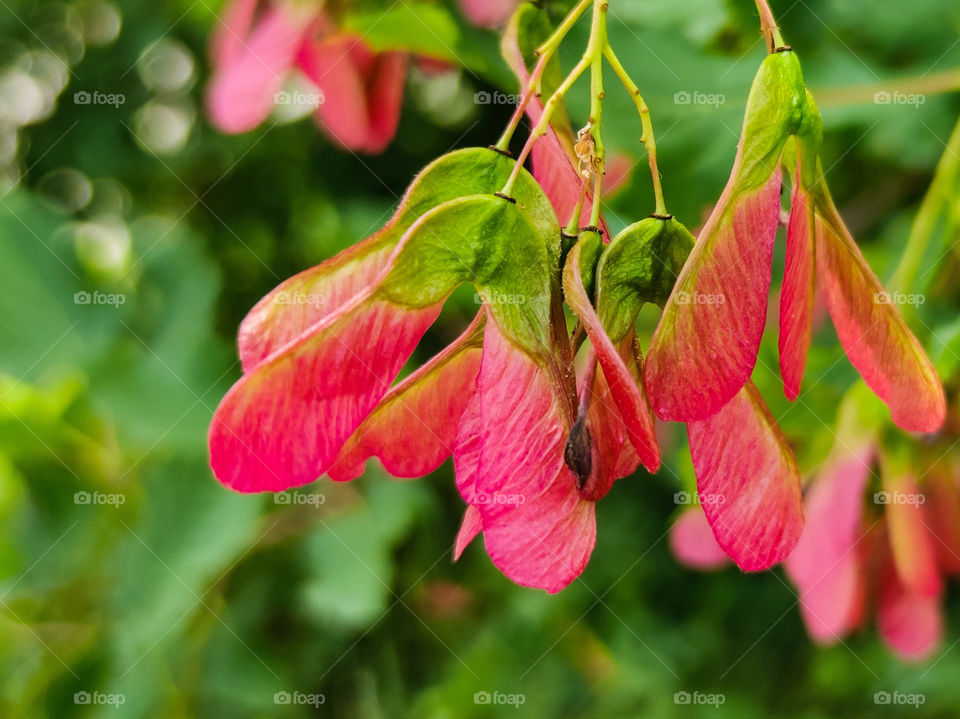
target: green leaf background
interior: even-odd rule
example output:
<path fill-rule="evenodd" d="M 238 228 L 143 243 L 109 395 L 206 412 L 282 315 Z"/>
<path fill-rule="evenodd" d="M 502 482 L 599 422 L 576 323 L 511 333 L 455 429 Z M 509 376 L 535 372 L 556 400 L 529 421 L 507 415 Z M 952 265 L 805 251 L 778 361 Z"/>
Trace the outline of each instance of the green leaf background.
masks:
<path fill-rule="evenodd" d="M 207 42 L 220 3 L 116 1 L 123 27 L 112 44 L 83 44 L 77 25 L 96 1 L 7 0 L 0 9 L 0 88 L 15 71 L 43 78 L 42 50 L 71 57 L 71 67 L 46 116 L 19 129 L 3 126 L 0 186 L 0 717 L 40 717 L 539 717 L 954 717 L 960 700 L 960 610 L 954 586 L 946 596 L 946 643 L 927 665 L 904 666 L 882 646 L 871 623 L 833 648 L 815 648 L 804 634 L 793 592 L 780 570 L 756 576 L 727 570 L 705 575 L 682 569 L 671 558 L 665 537 L 676 510 L 672 495 L 692 481 L 682 426 L 665 428 L 665 469 L 624 479 L 598 507 L 598 547 L 583 578 L 557 597 L 513 586 L 494 569 L 477 541 L 456 565 L 449 559 L 462 511 L 449 464 L 421 481 L 393 481 L 371 465 L 363 479 L 339 486 L 325 480 L 296 491 L 292 500 L 230 494 L 212 478 L 206 464 L 206 427 L 218 400 L 239 374 L 233 334 L 245 312 L 276 283 L 361 239 L 386 222 L 412 176 L 433 158 L 454 148 L 494 143 L 513 107 L 474 103 L 474 92 L 517 92 L 493 35 L 467 26 L 455 2 L 363 2 L 347 21 L 378 47 L 402 48 L 451 61 L 458 71 L 441 79 L 413 70 L 397 140 L 382 157 L 357 156 L 334 149 L 309 121 L 273 123 L 235 138 L 215 133 L 202 114 Z M 908 6 L 862 0 L 772 3 L 824 115 L 824 165 L 834 196 L 878 274 L 889 279 L 960 109 L 956 93 L 928 94 L 920 105 L 843 102 L 848 87 L 869 88 L 904 78 L 930 78 L 960 67 L 960 10 L 954 0 L 921 0 Z M 610 0 L 610 37 L 652 108 L 668 207 L 688 228 L 698 228 L 727 180 L 751 80 L 764 55 L 752 2 Z M 829 451 L 839 401 L 856 378 L 827 326 L 816 334 L 803 401 L 789 406 L 775 377 L 776 337 L 766 337 L 755 379 L 810 473 Z M 604 208 L 614 233 L 649 214 L 653 205 L 635 110 L 611 78 L 604 119 L 608 150 L 626 153 L 637 163 L 630 184 Z M 914 290 L 929 295 L 914 324 L 946 372 L 957 367 L 955 264 Z M 472 287 L 456 291 L 416 355 L 422 361 L 458 335 L 477 308 Z M 144 143 L 146 111 L 160 103 L 183 111 L 188 130 L 172 153 Z M 155 89 L 147 65 L 158 48 L 190 63 L 190 78 L 172 91 Z M 937 245 L 948 257 L 956 240 L 956 182 L 938 205 Z M 76 170 L 92 184 L 92 200 L 77 209 L 63 188 L 64 170 Z M 74 104 L 74 92 L 97 89 L 127 96 L 120 108 Z M 875 705 L 877 691 L 924 694 L 921 707 Z M 122 706 L 75 704 L 76 692 L 122 694 Z M 120 306 L 75 304 L 78 291 L 124 295 Z M 586 29 L 579 25 L 559 55 L 566 68 L 579 57 Z M 578 85 L 567 105 L 575 128 L 585 123 L 586 89 Z M 477 691 L 524 696 L 522 706 L 476 704 Z M 723 694 L 722 706 L 676 704 L 674 694 Z M 277 691 L 325 697 L 322 706 L 275 703 Z M 123 497 L 123 504 L 77 504 L 77 492 Z M 713 95 L 716 103 L 683 104 L 678 93 Z M 652 331 L 657 308 L 648 305 L 640 315 L 641 330 Z M 15 103 L 4 93 L 0 113 L 7 118 Z M 544 3 L 557 18 L 569 2 Z"/>

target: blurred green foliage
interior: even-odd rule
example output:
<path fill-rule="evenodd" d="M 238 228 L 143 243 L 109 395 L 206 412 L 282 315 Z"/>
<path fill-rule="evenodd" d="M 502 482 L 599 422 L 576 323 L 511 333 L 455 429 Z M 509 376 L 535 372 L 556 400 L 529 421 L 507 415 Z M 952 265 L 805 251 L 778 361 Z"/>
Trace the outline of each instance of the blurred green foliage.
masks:
<path fill-rule="evenodd" d="M 350 245 L 383 223 L 415 171 L 448 148 L 494 142 L 513 108 L 473 103 L 474 91 L 516 92 L 492 35 L 466 26 L 453 2 L 364 2 L 351 22 L 376 44 L 441 55 L 465 65 L 455 76 L 412 76 L 397 140 L 383 156 L 361 157 L 336 151 L 307 119 L 226 138 L 206 125 L 202 107 L 207 39 L 219 8 L 202 1 L 5 0 L 0 8 L 0 601 L 0 717 L 567 717 L 955 717 L 960 698 L 960 605 L 953 589 L 947 601 L 948 639 L 935 662 L 914 668 L 897 664 L 868 628 L 835 647 L 811 646 L 782 573 L 700 575 L 677 567 L 664 538 L 674 513 L 673 493 L 692 479 L 681 429 L 674 426 L 664 471 L 622 480 L 598 507 L 598 546 L 583 579 L 557 597 L 519 588 L 502 577 L 476 545 L 455 565 L 449 556 L 462 509 L 448 466 L 417 482 L 397 482 L 376 469 L 348 486 L 319 481 L 290 500 L 231 494 L 212 478 L 206 464 L 206 426 L 219 398 L 240 372 L 232 349 L 234 329 L 248 308 L 278 281 Z M 920 83 L 960 72 L 960 7 L 954 0 L 918 0 L 909 6 L 863 0 L 780 1 L 773 7 L 821 102 L 826 125 L 825 166 L 840 207 L 880 277 L 889 278 L 960 107 L 956 94 L 930 91 L 921 104 L 876 104 L 869 89 L 897 79 Z M 611 0 L 611 38 L 653 110 L 667 202 L 678 218 L 695 228 L 718 195 L 731 165 L 749 81 L 764 53 L 752 3 L 741 0 Z M 809 360 L 808 377 L 822 377 L 799 404 L 789 407 L 774 376 L 776 342 L 765 342 L 756 379 L 810 471 L 829 449 L 836 402 L 856 377 L 826 329 Z M 635 114 L 626 96 L 611 90 L 605 120 L 609 147 L 640 162 L 629 186 L 605 210 L 614 230 L 651 212 L 652 202 Z M 470 293 L 460 293 L 423 344 L 421 359 L 456 336 L 475 307 Z M 957 294 L 948 280 L 922 310 L 919 329 L 955 321 Z M 924 706 L 876 706 L 877 691 L 925 694 Z M 675 704 L 675 692 L 722 693 L 721 707 Z M 475 704 L 477 691 L 524 696 L 520 706 Z M 75 92 L 123 94 L 119 105 L 78 104 Z M 577 58 L 586 29 L 580 27 L 560 53 L 566 65 Z M 322 706 L 283 704 L 276 692 L 324 697 Z M 569 104 L 574 123 L 586 120 L 582 87 Z M 680 93 L 714 95 L 714 104 L 684 104 Z M 122 695 L 123 705 L 96 704 Z"/>

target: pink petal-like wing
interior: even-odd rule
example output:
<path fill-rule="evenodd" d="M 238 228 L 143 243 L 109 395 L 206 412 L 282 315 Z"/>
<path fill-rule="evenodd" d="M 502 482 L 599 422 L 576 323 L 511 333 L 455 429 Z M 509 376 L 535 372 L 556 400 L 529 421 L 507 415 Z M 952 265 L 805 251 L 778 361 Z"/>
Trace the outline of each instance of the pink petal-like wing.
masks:
<path fill-rule="evenodd" d="M 369 153 L 378 153 L 383 151 L 395 137 L 400 115 L 408 64 L 408 57 L 406 53 L 398 52 L 386 52 L 377 56 L 376 63 L 367 80 L 367 103 L 370 113 L 370 124 L 368 136 L 363 149 Z"/>
<path fill-rule="evenodd" d="M 324 262 L 286 280 L 260 300 L 242 321 L 238 334 L 238 349 L 244 372 L 249 372 L 275 352 L 297 338 L 310 327 L 341 308 L 344 304 L 370 286 L 386 266 L 395 247 L 395 236 L 388 231 L 396 219 L 396 214 L 388 225 L 370 237 Z"/>
<path fill-rule="evenodd" d="M 351 35 L 336 35 L 305 44 L 297 59 L 298 66 L 310 80 L 320 88 L 323 94 L 323 101 L 318 107 L 315 118 L 320 127 L 338 144 L 352 150 L 358 150 L 364 147 L 370 132 L 370 110 L 367 103 L 365 79 L 354 59 L 350 49 L 363 43 L 361 39 Z"/>
<path fill-rule="evenodd" d="M 468 148 L 445 155 L 424 168 L 407 189 L 394 214 L 384 227 L 368 238 L 322 263 L 287 279 L 258 302 L 241 324 L 238 337 L 239 353 L 244 371 L 249 372 L 258 364 L 334 312 L 374 282 L 386 266 L 402 234 L 420 217 L 443 202 L 461 196 L 465 190 L 464 185 L 448 181 L 451 173 L 473 171 L 484 180 L 471 184 L 468 195 L 491 190 L 486 185 L 492 185 L 499 173 L 506 179 L 506 160 L 488 149 Z M 476 168 L 485 154 L 494 159 L 490 170 Z"/>
<path fill-rule="evenodd" d="M 865 571 L 857 545 L 863 537 L 862 521 L 864 494 L 870 475 L 872 447 L 865 445 L 858 450 L 831 461 L 809 491 L 805 504 L 806 522 L 798 545 L 784 563 L 787 574 L 798 589 L 801 613 L 809 634 L 817 643 L 833 643 L 853 630 L 860 618 L 865 590 Z"/>
<path fill-rule="evenodd" d="M 473 391 L 480 365 L 484 313 L 480 313 L 464 334 L 431 360 L 392 389 L 349 439 L 335 462 L 328 470 L 328 475 L 335 481 L 350 480 L 362 474 L 368 457 L 377 456 L 387 471 L 395 477 L 419 477 L 435 470 L 453 451 L 459 423 Z"/>
<path fill-rule="evenodd" d="M 827 216 L 817 215 L 816 250 L 817 271 L 838 336 L 848 357 L 868 385 L 889 407 L 893 421 L 905 431 L 935 432 L 944 422 L 946 408 L 944 391 L 931 362 L 870 269 L 830 199 L 825 197 Z"/>
<path fill-rule="evenodd" d="M 888 561 L 881 571 L 880 592 L 877 613 L 878 628 L 883 639 L 902 660 L 919 662 L 927 659 L 941 642 L 943 637 L 942 597 L 938 595 L 927 596 L 912 592 L 900 580 L 897 572 Z"/>
<path fill-rule="evenodd" d="M 958 484 L 954 462 L 948 459 L 949 466 L 946 471 L 938 467 L 932 468 L 926 479 L 926 493 L 929 511 L 927 515 L 932 531 L 941 569 L 945 572 L 953 574 L 960 573 L 960 488 Z"/>
<path fill-rule="evenodd" d="M 457 487 L 464 501 L 471 505 L 476 502 L 476 487 L 478 472 L 481 431 L 482 427 L 481 410 L 481 401 L 478 390 L 475 388 L 471 395 L 459 422 L 454 450 L 454 460 L 456 481 Z"/>
<path fill-rule="evenodd" d="M 669 540 L 671 551 L 680 563 L 696 569 L 707 570 L 719 568 L 730 562 L 728 555 L 717 543 L 710 525 L 701 507 L 693 506 L 683 511 L 670 528 Z"/>
<path fill-rule="evenodd" d="M 413 60 L 417 68 L 426 75 L 432 77 L 445 74 L 457 72 L 457 66 L 448 60 L 431 57 L 423 55 L 414 55 Z"/>
<path fill-rule="evenodd" d="M 212 66 L 217 69 L 227 65 L 242 54 L 248 34 L 257 10 L 260 0 L 230 0 L 223 11 L 222 16 L 217 19 L 210 40 L 210 57 Z"/>
<path fill-rule="evenodd" d="M 347 51 L 358 71 L 363 78 L 367 78 L 374 66 L 378 55 L 366 44 L 362 37 L 351 36 L 355 41 L 350 44 Z"/>
<path fill-rule="evenodd" d="M 813 267 L 814 263 L 814 226 L 810 198 L 800 181 L 800 162 L 792 191 L 791 210 L 787 232 L 785 272 L 780 296 L 779 339 L 780 366 L 787 398 L 793 401 L 799 394 L 811 337 L 814 285 Z"/>
<path fill-rule="evenodd" d="M 910 593 L 926 597 L 937 595 L 942 591 L 942 582 L 937 562 L 936 541 L 927 525 L 924 509 L 926 497 L 921 494 L 913 478 L 902 473 L 885 468 L 883 472 L 883 483 L 887 501 L 885 512 L 894 565 L 902 583 Z"/>
<path fill-rule="evenodd" d="M 421 309 L 401 307 L 367 290 L 280 352 L 276 353 L 238 381 L 221 401 L 212 421 L 209 437 L 212 467 L 216 476 L 226 485 L 240 492 L 279 491 L 314 481 L 327 470 L 345 442 L 384 395 L 423 334 L 439 313 L 439 304 Z"/>
<path fill-rule="evenodd" d="M 518 4 L 518 0 L 460 0 L 460 5 L 464 14 L 472 24 L 482 28 L 495 29 L 503 25 L 508 19 Z"/>
<path fill-rule="evenodd" d="M 581 488 L 581 496 L 592 501 L 597 501 L 606 495 L 615 480 L 632 474 L 640 464 L 640 459 L 630 440 L 628 431 L 602 370 L 593 374 L 592 396 L 587 418 L 587 426 L 592 442 L 592 472 L 587 487 Z"/>
<path fill-rule="evenodd" d="M 704 510 L 719 544 L 743 570 L 752 571 L 767 569 L 788 555 L 796 545 L 803 527 L 803 514 L 800 477 L 792 451 L 752 383 L 748 383 L 732 400 L 709 420 L 687 423 L 690 448 Z"/>
<path fill-rule="evenodd" d="M 242 53 L 234 57 L 225 65 L 216 69 L 208 89 L 207 102 L 211 122 L 222 131 L 228 133 L 241 133 L 256 128 L 270 113 L 275 103 L 275 95 L 282 87 L 306 31 L 306 24 L 282 8 L 276 7 L 266 10 L 262 18 L 247 40 Z"/>
<path fill-rule="evenodd" d="M 778 168 L 765 184 L 757 189 L 733 195 L 732 187 L 736 172 L 703 230 L 675 285 L 652 341 L 645 366 L 645 379 L 653 409 L 660 418 L 672 421 L 696 421 L 708 418 L 729 402 L 748 380 L 755 364 L 765 321 L 771 275 L 772 252 L 779 218 L 781 174 Z"/>
<path fill-rule="evenodd" d="M 637 376 L 631 373 L 624 359 L 633 355 L 633 333 L 629 333 L 619 348 L 615 347 L 607 335 L 585 291 L 580 270 L 580 244 L 570 250 L 564 269 L 563 280 L 566 301 L 580 319 L 589 337 L 617 407 L 624 422 L 631 441 L 645 467 L 651 472 L 656 472 L 660 464 L 660 455 L 654 429 L 653 417 L 648 405 L 642 383 Z"/>
<path fill-rule="evenodd" d="M 577 373 L 577 384 L 580 392 L 577 419 L 572 428 L 565 449 L 565 461 L 578 475 L 578 490 L 582 498 L 594 502 L 599 501 L 609 492 L 615 480 L 631 474 L 640 464 L 639 457 L 630 442 L 626 428 L 602 371 L 598 371 L 596 355 L 591 348 L 586 362 L 579 367 Z M 581 416 L 587 406 L 586 417 Z"/>
<path fill-rule="evenodd" d="M 555 592 L 562 590 L 584 570 L 595 542 L 594 503 L 583 500 L 576 489 L 576 477 L 564 462 L 564 447 L 571 423 L 572 407 L 555 384 L 552 371 L 506 339 L 492 317 L 486 324 L 483 356 L 477 391 L 480 423 L 476 437 L 477 449 L 475 494 L 467 499 L 480 510 L 486 548 L 495 565 L 515 583 Z M 473 422 L 464 422 L 460 428 L 469 430 Z"/>
<path fill-rule="evenodd" d="M 469 505 L 465 512 L 463 520 L 454 545 L 454 561 L 458 560 L 466 548 L 475 537 L 481 532 L 482 528 L 481 516 L 479 511 L 474 505 Z"/>

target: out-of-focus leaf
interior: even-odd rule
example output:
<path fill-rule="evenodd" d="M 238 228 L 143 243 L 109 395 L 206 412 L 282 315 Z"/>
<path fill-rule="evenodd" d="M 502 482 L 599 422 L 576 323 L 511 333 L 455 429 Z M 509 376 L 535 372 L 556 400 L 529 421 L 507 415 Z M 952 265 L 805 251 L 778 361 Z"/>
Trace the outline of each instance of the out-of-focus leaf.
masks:
<path fill-rule="evenodd" d="M 417 483 L 401 483 L 377 478 L 366 485 L 364 506 L 337 518 L 326 521 L 312 534 L 307 543 L 307 557 L 313 578 L 303 586 L 303 599 L 307 612 L 314 621 L 341 629 L 361 627 L 374 621 L 393 603 L 394 593 L 400 594 L 407 589 L 394 587 L 394 569 L 391 561 L 392 553 L 417 516 L 426 506 L 426 488 Z"/>

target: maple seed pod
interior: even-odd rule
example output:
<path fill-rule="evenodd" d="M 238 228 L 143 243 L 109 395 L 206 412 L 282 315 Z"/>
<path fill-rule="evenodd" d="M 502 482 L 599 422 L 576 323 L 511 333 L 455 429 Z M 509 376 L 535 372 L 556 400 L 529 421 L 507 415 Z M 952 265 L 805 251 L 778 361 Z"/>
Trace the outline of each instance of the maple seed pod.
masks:
<path fill-rule="evenodd" d="M 572 428 L 564 449 L 564 462 L 576 475 L 576 486 L 579 492 L 583 492 L 590 477 L 592 466 L 592 454 L 591 450 L 592 444 L 590 433 L 586 425 L 586 415 L 584 414 L 576 420 Z"/>

